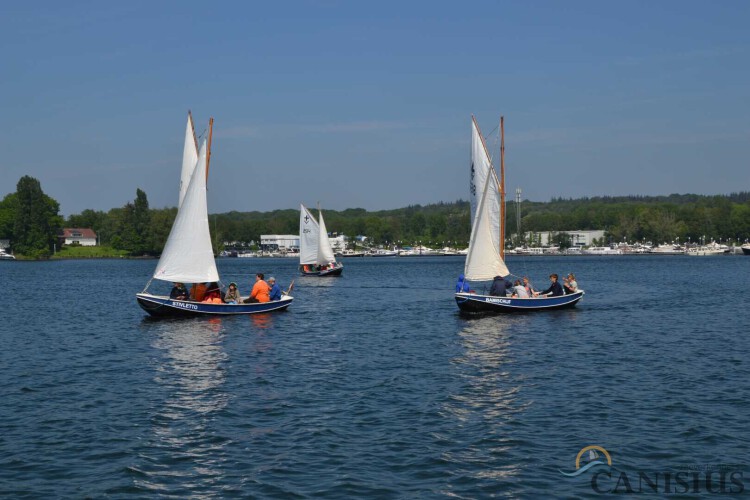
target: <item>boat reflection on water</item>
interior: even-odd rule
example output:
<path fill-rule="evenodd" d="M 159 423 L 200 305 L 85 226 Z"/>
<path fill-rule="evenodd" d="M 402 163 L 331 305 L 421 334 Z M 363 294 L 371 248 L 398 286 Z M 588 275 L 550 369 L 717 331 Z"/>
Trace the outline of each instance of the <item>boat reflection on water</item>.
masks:
<path fill-rule="evenodd" d="M 274 323 L 274 319 L 272 314 L 265 313 L 267 314 L 259 313 L 261 314 L 250 315 L 249 318 L 251 323 L 254 328 L 264 330 L 273 327 Z"/>
<path fill-rule="evenodd" d="M 521 415 L 531 403 L 522 401 L 522 382 L 513 372 L 514 360 L 512 346 L 512 331 L 526 328 L 520 324 L 531 320 L 526 315 L 509 317 L 484 317 L 472 320 L 459 320 L 460 330 L 458 334 L 462 353 L 450 361 L 461 383 L 448 399 L 443 410 L 454 419 L 454 423 L 465 440 L 460 448 L 445 455 L 445 459 L 465 467 L 468 473 L 477 480 L 498 479 L 508 480 L 521 472 L 521 463 L 510 458 L 519 448 L 512 436 L 511 428 L 521 420 Z"/>
<path fill-rule="evenodd" d="M 210 428 L 210 424 L 227 405 L 229 397 L 224 387 L 226 376 L 223 366 L 229 359 L 223 348 L 224 329 L 221 318 L 211 318 L 203 321 L 168 321 L 148 322 L 155 325 L 151 346 L 157 350 L 154 381 L 163 389 L 164 401 L 153 401 L 150 413 L 151 433 L 143 451 L 137 455 L 145 462 L 136 468 L 141 473 L 135 481 L 137 486 L 149 491 L 168 492 L 171 485 L 177 485 L 189 477 L 195 484 L 210 488 L 222 474 L 221 464 L 225 457 L 224 449 L 231 441 L 227 438 L 216 435 Z M 180 467 L 178 473 L 170 464 L 188 459 L 193 465 L 188 468 Z"/>

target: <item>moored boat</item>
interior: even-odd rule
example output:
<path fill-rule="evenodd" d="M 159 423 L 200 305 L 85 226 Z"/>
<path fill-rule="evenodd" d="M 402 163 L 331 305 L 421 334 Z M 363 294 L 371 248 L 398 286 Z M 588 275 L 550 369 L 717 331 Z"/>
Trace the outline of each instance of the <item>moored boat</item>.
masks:
<path fill-rule="evenodd" d="M 656 255 L 685 255 L 685 249 L 677 244 L 669 244 L 665 243 L 649 249 L 649 254 Z"/>
<path fill-rule="evenodd" d="M 399 256 L 398 251 L 392 250 L 380 249 L 376 249 L 370 251 L 366 256 L 373 257 L 394 257 Z"/>
<path fill-rule="evenodd" d="M 600 255 L 605 256 L 618 255 L 622 255 L 623 251 L 618 248 L 605 247 L 601 246 L 597 247 L 593 246 L 591 247 L 582 249 L 582 255 Z"/>
<path fill-rule="evenodd" d="M 4 249 L 0 249 L 0 260 L 16 260 L 16 258 L 14 255 L 6 253 Z"/>

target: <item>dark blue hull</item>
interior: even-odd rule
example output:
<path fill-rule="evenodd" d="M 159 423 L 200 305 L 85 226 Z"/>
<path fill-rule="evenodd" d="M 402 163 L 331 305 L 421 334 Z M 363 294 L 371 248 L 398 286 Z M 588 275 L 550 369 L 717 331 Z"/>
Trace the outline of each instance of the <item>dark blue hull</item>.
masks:
<path fill-rule="evenodd" d="M 339 265 L 338 267 L 332 269 L 328 269 L 319 271 L 305 271 L 301 265 L 300 272 L 305 276 L 321 276 L 319 277 L 328 276 L 340 276 L 343 271 L 343 265 Z"/>
<path fill-rule="evenodd" d="M 285 309 L 292 303 L 293 298 L 285 295 L 281 300 L 263 303 L 243 304 L 217 304 L 198 302 L 174 300 L 164 296 L 156 296 L 145 293 L 136 294 L 138 303 L 143 310 L 153 316 L 164 317 L 190 317 L 210 315 L 244 315 L 271 312 Z"/>
<path fill-rule="evenodd" d="M 573 294 L 554 297 L 522 298 L 500 297 L 485 295 L 481 295 L 466 293 L 456 293 L 455 298 L 458 306 L 461 312 L 472 313 L 512 313 L 559 309 L 573 307 L 584 296 L 584 291 L 581 290 Z"/>

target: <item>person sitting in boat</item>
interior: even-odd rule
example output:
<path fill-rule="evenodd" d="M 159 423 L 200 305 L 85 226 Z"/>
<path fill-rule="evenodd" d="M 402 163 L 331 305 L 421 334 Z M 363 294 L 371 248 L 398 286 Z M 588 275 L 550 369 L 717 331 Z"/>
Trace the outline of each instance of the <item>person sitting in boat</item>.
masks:
<path fill-rule="evenodd" d="M 230 304 L 236 304 L 240 302 L 240 292 L 235 282 L 230 282 L 228 289 L 224 297 L 224 302 Z"/>
<path fill-rule="evenodd" d="M 536 290 L 531 284 L 529 279 L 526 275 L 523 278 L 523 285 L 529 297 L 532 297 L 534 293 Z"/>
<path fill-rule="evenodd" d="M 205 283 L 196 283 L 191 287 L 190 294 L 190 300 L 198 302 L 201 302 L 205 297 L 206 292 L 207 288 Z"/>
<path fill-rule="evenodd" d="M 458 280 L 456 284 L 456 293 L 468 293 L 470 290 L 470 286 L 469 284 L 466 280 L 465 282 L 465 278 L 464 274 L 460 274 Z"/>
<path fill-rule="evenodd" d="M 177 300 L 187 300 L 189 296 L 189 293 L 184 284 L 179 282 L 175 282 L 173 287 L 170 293 L 170 298 Z"/>
<path fill-rule="evenodd" d="M 562 287 L 558 281 L 558 275 L 553 273 L 549 277 L 551 284 L 549 288 L 544 291 L 540 292 L 535 292 L 534 297 L 540 296 L 561 296 L 565 294 Z"/>
<path fill-rule="evenodd" d="M 221 291 L 219 285 L 215 282 L 211 282 L 207 287 L 206 292 L 202 301 L 200 302 L 209 303 L 223 303 L 221 296 Z"/>
<path fill-rule="evenodd" d="M 274 277 L 270 277 L 267 284 L 271 287 L 269 293 L 269 297 L 270 301 L 277 301 L 281 299 L 282 292 Z"/>
<path fill-rule="evenodd" d="M 262 303 L 269 302 L 270 299 L 269 294 L 270 287 L 264 280 L 264 273 L 256 273 L 256 281 L 252 289 L 251 293 L 249 297 L 242 302 L 247 303 Z"/>
<path fill-rule="evenodd" d="M 564 284 L 563 287 L 566 294 L 570 294 L 574 293 L 578 291 L 578 286 L 573 273 L 570 273 L 567 277 L 563 279 Z"/>
<path fill-rule="evenodd" d="M 516 280 L 514 283 L 512 297 L 517 298 L 530 298 L 530 296 L 523 285 L 522 285 L 520 280 Z"/>
<path fill-rule="evenodd" d="M 489 295 L 495 296 L 499 296 L 506 297 L 508 289 L 512 288 L 513 283 L 505 279 L 505 277 L 500 276 L 496 276 L 493 280 L 492 285 L 490 289 Z"/>

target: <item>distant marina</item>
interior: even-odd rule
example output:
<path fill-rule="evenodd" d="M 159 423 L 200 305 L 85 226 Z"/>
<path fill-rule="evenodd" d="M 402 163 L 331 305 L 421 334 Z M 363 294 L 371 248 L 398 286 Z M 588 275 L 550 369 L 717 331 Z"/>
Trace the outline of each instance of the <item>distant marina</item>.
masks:
<path fill-rule="evenodd" d="M 682 256 L 750 255 L 750 243 L 741 246 L 721 244 L 715 241 L 705 245 L 693 244 L 666 243 L 655 245 L 648 243 L 637 243 L 633 244 L 623 243 L 607 246 L 571 247 L 563 249 L 557 246 L 535 247 L 518 247 L 505 250 L 506 255 L 513 256 L 551 257 L 570 256 L 622 256 L 631 255 Z M 467 249 L 447 247 L 436 249 L 420 246 L 414 247 L 390 248 L 367 248 L 340 250 L 335 252 L 336 258 L 432 257 L 463 256 L 467 255 Z M 260 250 L 256 251 L 228 250 L 222 251 L 218 257 L 258 258 L 265 257 L 278 257 L 299 258 L 299 252 L 292 249 L 282 249 L 278 250 Z"/>

